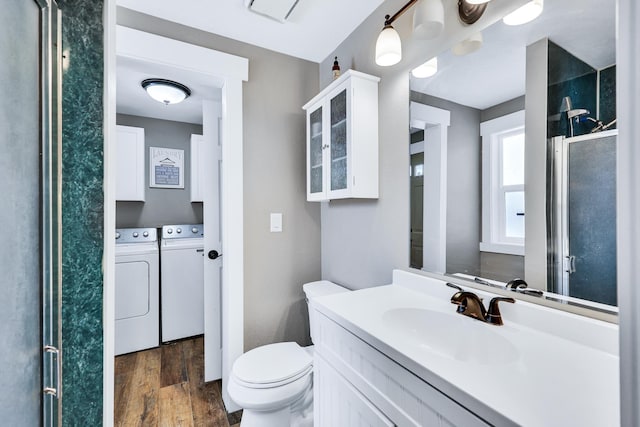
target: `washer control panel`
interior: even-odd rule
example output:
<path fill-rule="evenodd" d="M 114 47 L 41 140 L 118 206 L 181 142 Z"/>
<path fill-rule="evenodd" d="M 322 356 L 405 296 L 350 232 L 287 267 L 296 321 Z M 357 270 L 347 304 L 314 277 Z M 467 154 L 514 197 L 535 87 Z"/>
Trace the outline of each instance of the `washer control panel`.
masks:
<path fill-rule="evenodd" d="M 153 242 L 157 241 L 157 228 L 123 228 L 121 229 L 117 229 L 115 234 L 116 244 L 143 243 Z"/>
<path fill-rule="evenodd" d="M 162 227 L 162 239 L 179 239 L 198 238 L 202 238 L 204 234 L 204 228 L 203 224 L 182 224 L 178 225 L 166 225 Z"/>

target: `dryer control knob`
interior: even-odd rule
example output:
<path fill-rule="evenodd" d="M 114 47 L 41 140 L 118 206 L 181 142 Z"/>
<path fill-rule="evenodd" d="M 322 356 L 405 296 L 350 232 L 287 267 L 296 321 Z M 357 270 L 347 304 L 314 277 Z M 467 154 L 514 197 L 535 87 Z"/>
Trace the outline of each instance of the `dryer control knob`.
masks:
<path fill-rule="evenodd" d="M 198 228 L 194 227 L 191 229 L 192 233 L 196 234 L 198 232 Z"/>
<path fill-rule="evenodd" d="M 182 229 L 181 228 L 177 228 L 176 231 L 179 235 L 182 231 Z"/>
<path fill-rule="evenodd" d="M 172 234 L 173 232 L 174 231 L 170 228 L 168 229 L 167 230 L 167 234 Z"/>
<path fill-rule="evenodd" d="M 143 235 L 144 237 L 148 237 L 149 235 L 150 234 L 146 231 L 142 233 L 144 234 Z"/>
<path fill-rule="evenodd" d="M 118 239 L 120 238 L 120 233 L 118 232 L 115 233 L 115 238 Z"/>
<path fill-rule="evenodd" d="M 136 238 L 140 235 L 139 234 L 138 232 L 134 232 L 133 235 L 134 238 Z"/>

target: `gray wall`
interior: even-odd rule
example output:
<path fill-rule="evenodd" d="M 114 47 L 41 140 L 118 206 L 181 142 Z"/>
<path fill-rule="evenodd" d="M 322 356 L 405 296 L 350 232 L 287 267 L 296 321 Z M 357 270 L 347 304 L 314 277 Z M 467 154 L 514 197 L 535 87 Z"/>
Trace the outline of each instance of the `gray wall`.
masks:
<path fill-rule="evenodd" d="M 379 175 L 380 195 L 377 201 L 344 200 L 322 204 L 322 277 L 355 288 L 360 288 L 391 283 L 392 268 L 407 268 L 409 264 L 409 177 L 407 172 L 409 168 L 409 86 L 408 71 L 447 48 L 496 21 L 507 12 L 512 10 L 527 1 L 493 0 L 480 21 L 470 27 L 461 24 L 457 15 L 457 2 L 444 2 L 445 12 L 445 31 L 438 41 L 428 43 L 411 37 L 412 13 L 406 13 L 393 24 L 402 39 L 403 49 L 403 60 L 393 67 L 380 67 L 375 64 L 374 57 L 376 39 L 382 28 L 385 14 L 395 14 L 404 4 L 406 0 L 387 0 L 349 36 L 346 40 L 319 65 L 321 87 L 326 87 L 331 81 L 331 69 L 333 57 L 337 56 L 343 70 L 351 68 L 381 77 L 379 88 Z"/>
<path fill-rule="evenodd" d="M 0 394 L 0 410 L 3 425 L 30 426 L 40 425 L 41 389 L 40 372 L 41 328 L 40 311 L 39 226 L 40 187 L 39 172 L 39 38 L 39 8 L 35 2 L 20 1 L 4 4 L 0 20 L 0 53 L 4 60 L 0 70 L 0 87 L 3 97 L 0 107 L 0 145 L 3 154 L 0 158 L 0 167 L 5 177 L 0 185 L 3 207 L 0 211 L 0 219 L 6 230 L 0 250 L 0 270 L 2 274 L 2 299 L 0 303 L 0 356 L 3 384 Z"/>
<path fill-rule="evenodd" d="M 145 202 L 116 202 L 116 227 L 120 228 L 129 227 L 158 227 L 169 224 L 193 224 L 202 223 L 202 203 L 191 203 L 191 147 L 190 140 L 192 134 L 203 134 L 201 125 L 120 114 L 116 115 L 116 124 L 144 128 L 145 132 L 144 168 L 145 172 Z M 149 150 L 151 146 L 184 150 L 184 189 L 149 188 Z"/>
<path fill-rule="evenodd" d="M 318 93 L 318 64 L 312 63 L 118 7 L 118 24 L 248 58 L 249 62 L 249 80 L 243 84 L 244 134 L 244 191 L 245 281 L 244 285 L 245 351 L 266 343 L 289 340 L 305 344 L 309 342 L 306 309 L 303 298 L 302 283 L 320 279 L 320 208 L 318 203 L 306 203 L 305 116 L 301 106 Z M 271 212 L 283 212 L 283 233 L 269 233 L 269 216 Z"/>
<path fill-rule="evenodd" d="M 446 271 L 453 273 L 466 273 L 474 275 L 480 274 L 480 256 L 479 245 L 481 238 L 482 209 L 481 200 L 482 187 L 481 164 L 480 110 L 417 92 L 411 91 L 409 100 L 449 111 L 451 112 L 447 144 L 447 196 Z"/>

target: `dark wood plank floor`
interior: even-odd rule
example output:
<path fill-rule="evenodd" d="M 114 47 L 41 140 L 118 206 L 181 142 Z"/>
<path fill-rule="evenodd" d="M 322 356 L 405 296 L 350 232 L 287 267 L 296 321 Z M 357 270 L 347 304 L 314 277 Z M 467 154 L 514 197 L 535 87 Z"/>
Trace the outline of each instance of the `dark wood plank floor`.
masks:
<path fill-rule="evenodd" d="M 239 427 L 239 424 L 230 425 L 222 402 L 220 381 L 203 383 L 204 364 L 202 336 L 165 345 L 161 347 L 116 357 L 115 362 L 115 409 L 114 420 L 116 426 L 207 427 Z"/>

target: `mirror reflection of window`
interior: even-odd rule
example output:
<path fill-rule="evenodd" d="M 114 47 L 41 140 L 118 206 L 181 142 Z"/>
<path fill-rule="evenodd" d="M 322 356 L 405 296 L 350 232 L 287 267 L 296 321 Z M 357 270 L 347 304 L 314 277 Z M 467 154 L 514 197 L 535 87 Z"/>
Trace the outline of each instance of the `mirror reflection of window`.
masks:
<path fill-rule="evenodd" d="M 481 133 L 483 140 L 483 200 L 483 240 L 480 244 L 480 250 L 488 252 L 521 255 L 524 250 L 525 226 L 524 194 L 525 143 L 524 112 L 523 110 L 481 123 Z"/>

